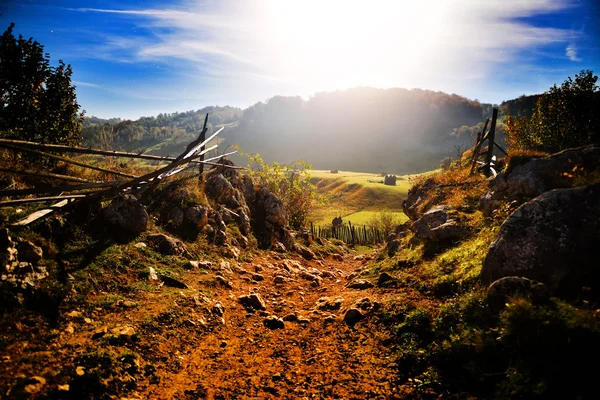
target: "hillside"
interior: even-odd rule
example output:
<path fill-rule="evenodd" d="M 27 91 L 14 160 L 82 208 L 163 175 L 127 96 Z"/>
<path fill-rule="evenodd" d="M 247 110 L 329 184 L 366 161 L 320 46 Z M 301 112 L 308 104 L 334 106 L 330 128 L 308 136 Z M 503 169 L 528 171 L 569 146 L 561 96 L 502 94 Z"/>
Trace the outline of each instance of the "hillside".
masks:
<path fill-rule="evenodd" d="M 91 117 L 84 119 L 83 144 L 87 146 L 146 152 L 161 155 L 178 155 L 197 132 L 206 112 L 210 113 L 210 128 L 215 129 L 226 126 L 224 147 L 237 143 L 245 153 L 260 153 L 266 161 L 291 162 L 303 158 L 318 169 L 341 169 L 377 173 L 386 172 L 400 174 L 421 172 L 437 168 L 441 159 L 447 156 L 456 157 L 458 150 L 464 150 L 472 145 L 486 118 L 490 117 L 492 105 L 479 103 L 457 95 L 424 90 L 357 88 L 331 93 L 317 93 L 307 101 L 297 97 L 277 96 L 243 110 L 230 107 L 207 107 L 199 110 L 141 118 L 136 121 L 107 120 Z M 523 96 L 517 99 L 503 102 L 500 108 L 500 120 L 497 130 L 498 141 L 502 142 L 504 134 L 503 118 L 507 115 L 530 115 L 537 96 Z"/>

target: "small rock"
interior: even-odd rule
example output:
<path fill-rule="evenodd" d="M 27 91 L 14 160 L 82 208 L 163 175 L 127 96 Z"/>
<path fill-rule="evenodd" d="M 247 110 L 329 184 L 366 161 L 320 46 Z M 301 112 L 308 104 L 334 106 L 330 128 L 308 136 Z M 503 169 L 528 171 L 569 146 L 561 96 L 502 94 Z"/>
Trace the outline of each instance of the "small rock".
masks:
<path fill-rule="evenodd" d="M 533 302 L 539 304 L 549 300 L 549 290 L 545 284 L 522 277 L 510 276 L 504 277 L 493 282 L 488 288 L 487 299 L 491 307 L 495 309 L 500 309 L 504 307 L 509 298 L 517 294 L 527 297 Z"/>
<path fill-rule="evenodd" d="M 68 323 L 70 324 L 65 328 L 65 332 L 69 334 L 73 334 L 75 331 L 74 327 L 72 323 Z"/>
<path fill-rule="evenodd" d="M 344 261 L 344 259 L 342 255 L 341 254 L 335 253 L 336 254 L 332 254 L 332 258 L 337 261 Z"/>
<path fill-rule="evenodd" d="M 187 289 L 188 287 L 186 284 L 174 278 L 164 275 L 159 275 L 160 279 L 163 281 L 166 286 L 183 289 Z"/>
<path fill-rule="evenodd" d="M 335 322 L 336 321 L 336 317 L 333 315 L 327 315 L 323 320 L 324 323 L 326 324 L 330 324 Z"/>
<path fill-rule="evenodd" d="M 212 307 L 211 312 L 214 314 L 222 317 L 224 314 L 225 310 L 223 306 L 220 302 L 218 302 Z"/>
<path fill-rule="evenodd" d="M 198 268 L 204 269 L 208 269 L 212 268 L 213 264 L 212 262 L 208 261 L 197 261 Z"/>
<path fill-rule="evenodd" d="M 149 276 L 150 280 L 157 280 L 159 279 L 158 275 L 153 267 L 149 267 Z"/>
<path fill-rule="evenodd" d="M 286 280 L 285 277 L 281 276 L 282 275 L 277 275 L 276 277 L 275 275 L 274 282 L 276 284 L 281 284 L 285 283 Z"/>
<path fill-rule="evenodd" d="M 221 275 L 217 275 L 215 278 L 215 281 L 222 286 L 227 288 L 230 289 L 233 287 L 232 283 L 222 276 Z"/>
<path fill-rule="evenodd" d="M 134 247 L 138 249 L 146 248 L 147 246 L 147 244 L 143 242 L 139 242 L 134 244 Z"/>
<path fill-rule="evenodd" d="M 275 316 L 270 316 L 265 318 L 263 322 L 266 327 L 273 330 L 274 329 L 283 329 L 285 326 L 284 322 L 282 319 Z"/>
<path fill-rule="evenodd" d="M 344 318 L 344 322 L 346 322 L 349 326 L 353 326 L 358 322 L 364 318 L 364 316 L 361 312 L 361 311 L 355 308 L 351 308 L 345 313 Z"/>
<path fill-rule="evenodd" d="M 92 340 L 95 340 L 100 338 L 107 334 L 108 331 L 106 327 L 101 327 L 92 334 Z"/>
<path fill-rule="evenodd" d="M 112 334 L 116 337 L 125 337 L 129 338 L 133 337 L 136 333 L 134 328 L 132 326 L 128 325 L 124 325 L 122 326 L 118 326 L 112 329 L 111 330 L 111 334 Z"/>
<path fill-rule="evenodd" d="M 382 287 L 387 285 L 395 280 L 395 278 L 388 273 L 386 272 L 382 272 L 379 276 L 377 281 L 377 285 L 378 287 Z"/>
<path fill-rule="evenodd" d="M 76 373 L 78 376 L 82 376 L 85 375 L 85 367 L 81 366 L 77 366 L 76 369 Z"/>
<path fill-rule="evenodd" d="M 389 242 L 388 243 L 386 248 L 387 248 L 388 255 L 389 257 L 393 257 L 401 247 L 401 243 L 399 239 L 394 239 Z"/>
<path fill-rule="evenodd" d="M 244 307 L 256 310 L 265 310 L 266 306 L 263 300 L 258 293 L 252 293 L 252 294 L 240 296 L 238 300 Z"/>
<path fill-rule="evenodd" d="M 34 394 L 40 392 L 43 388 L 43 387 L 46 383 L 46 382 L 45 378 L 38 376 L 33 376 L 25 382 L 25 385 L 24 389 L 27 393 Z"/>
<path fill-rule="evenodd" d="M 229 258 L 238 259 L 240 256 L 240 249 L 234 246 L 228 246 L 223 249 L 223 254 L 224 256 Z"/>
<path fill-rule="evenodd" d="M 260 274 L 257 273 L 252 275 L 252 279 L 255 281 L 262 281 L 264 280 L 264 276 Z"/>
<path fill-rule="evenodd" d="M 70 312 L 65 315 L 71 318 L 78 318 L 82 317 L 82 313 L 78 311 L 74 310 Z"/>
<path fill-rule="evenodd" d="M 312 260 L 316 258 L 316 256 L 314 252 L 307 247 L 305 246 L 299 245 L 298 248 L 299 253 L 307 260 Z"/>
<path fill-rule="evenodd" d="M 182 242 L 174 238 L 164 234 L 153 234 L 148 236 L 148 240 L 152 246 L 158 250 L 161 254 L 166 255 L 174 255 L 178 256 L 182 255 L 187 252 Z"/>
<path fill-rule="evenodd" d="M 375 286 L 369 281 L 364 279 L 359 279 L 349 283 L 347 286 L 349 288 L 362 290 L 372 288 Z"/>
<path fill-rule="evenodd" d="M 184 264 L 184 268 L 189 270 L 193 269 L 197 269 L 199 268 L 199 264 L 198 261 L 197 261 L 190 260 L 185 263 L 187 264 Z"/>
<path fill-rule="evenodd" d="M 300 324 L 306 324 L 310 323 L 311 320 L 309 318 L 301 316 L 298 316 L 297 321 Z"/>
<path fill-rule="evenodd" d="M 294 322 L 298 321 L 298 316 L 295 314 L 291 313 L 283 317 L 283 321 L 290 322 Z"/>
<path fill-rule="evenodd" d="M 316 308 L 320 310 L 339 310 L 344 300 L 342 297 L 330 298 L 332 297 L 322 297 L 318 299 L 316 304 Z"/>
<path fill-rule="evenodd" d="M 43 258 L 43 249 L 37 246 L 30 241 L 24 241 L 18 243 L 18 257 L 20 261 L 28 262 L 35 265 Z"/>
<path fill-rule="evenodd" d="M 69 384 L 65 384 L 61 385 L 59 384 L 57 388 L 59 392 L 60 391 L 67 391 L 67 393 L 70 389 L 70 385 Z"/>

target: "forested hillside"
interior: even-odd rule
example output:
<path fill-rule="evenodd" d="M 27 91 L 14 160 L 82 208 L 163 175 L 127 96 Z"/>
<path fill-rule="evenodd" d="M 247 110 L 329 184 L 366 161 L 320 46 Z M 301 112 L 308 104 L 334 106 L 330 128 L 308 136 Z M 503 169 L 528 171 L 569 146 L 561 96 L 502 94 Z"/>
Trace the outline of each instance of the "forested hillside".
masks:
<path fill-rule="evenodd" d="M 208 107 L 195 111 L 170 114 L 160 114 L 156 117 L 143 117 L 136 121 L 114 119 L 104 120 L 94 117 L 86 117 L 83 130 L 84 145 L 134 151 L 144 150 L 156 154 L 178 154 L 196 134 L 207 111 L 211 114 L 209 122 L 212 127 L 227 126 L 224 147 L 237 143 L 245 153 L 260 153 L 266 161 L 293 162 L 302 158 L 318 169 L 339 169 L 372 172 L 411 173 L 437 168 L 441 159 L 450 155 L 454 157 L 473 144 L 475 136 L 491 113 L 492 105 L 478 102 L 453 94 L 416 89 L 398 89 L 356 88 L 342 91 L 319 93 L 307 100 L 297 97 L 277 96 L 243 110 L 231 107 Z M 538 96 L 523 96 L 514 100 L 503 102 L 500 107 L 501 115 L 530 116 Z M 503 140 L 504 126 L 501 118 L 497 128 L 498 139 Z"/>

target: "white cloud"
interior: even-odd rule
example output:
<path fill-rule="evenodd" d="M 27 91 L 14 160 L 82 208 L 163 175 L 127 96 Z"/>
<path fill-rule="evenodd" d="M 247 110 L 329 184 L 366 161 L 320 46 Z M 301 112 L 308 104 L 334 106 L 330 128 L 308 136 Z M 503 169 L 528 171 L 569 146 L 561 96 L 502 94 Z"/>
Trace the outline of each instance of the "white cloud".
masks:
<path fill-rule="evenodd" d="M 514 0 L 492 1 L 469 0 L 371 1 L 367 6 L 363 1 L 267 0 L 248 2 L 195 0 L 165 9 L 117 10 L 83 8 L 76 11 L 114 14 L 132 20 L 155 36 L 110 37 L 97 51 L 90 51 L 89 55 L 112 61 L 168 63 L 184 67 L 186 74 L 196 75 L 171 90 L 213 87 L 221 87 L 229 93 L 237 91 L 255 92 L 259 100 L 275 94 L 294 94 L 307 95 L 318 91 L 341 89 L 360 85 L 418 87 L 457 91 L 456 86 L 468 81 L 479 81 L 491 75 L 492 71 L 518 62 L 545 46 L 568 42 L 577 38 L 577 31 L 536 26 L 526 21 L 530 17 L 560 11 L 572 6 L 571 2 L 558 0 Z M 571 60 L 578 61 L 576 46 L 568 45 L 566 52 Z"/>
<path fill-rule="evenodd" d="M 569 59 L 570 60 L 574 62 L 579 62 L 583 60 L 578 56 L 578 49 L 576 45 L 572 43 L 570 43 L 566 48 L 566 55 Z"/>
<path fill-rule="evenodd" d="M 73 80 L 72 83 L 77 86 L 90 87 L 96 88 L 100 88 L 101 86 L 97 84 L 86 82 L 81 81 Z"/>

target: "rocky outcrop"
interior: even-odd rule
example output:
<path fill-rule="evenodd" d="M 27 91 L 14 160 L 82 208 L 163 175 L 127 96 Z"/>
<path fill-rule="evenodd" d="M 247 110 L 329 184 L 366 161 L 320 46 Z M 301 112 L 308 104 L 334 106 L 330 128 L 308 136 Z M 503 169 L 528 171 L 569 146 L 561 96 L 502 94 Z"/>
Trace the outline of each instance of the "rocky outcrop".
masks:
<path fill-rule="evenodd" d="M 598 290 L 600 271 L 600 256 L 598 252 L 600 245 L 600 182 L 586 187 L 567 189 L 558 189 L 547 192 L 518 208 L 501 226 L 496 238 L 490 246 L 481 271 L 482 282 L 490 283 L 505 276 L 521 276 L 542 282 L 552 289 L 568 295 L 576 293 L 584 286 Z"/>
<path fill-rule="evenodd" d="M 17 243 L 11 239 L 8 229 L 0 229 L 0 290 L 4 290 L 3 285 L 7 283 L 11 289 L 20 289 L 24 290 L 34 288 L 39 281 L 47 277 L 48 273 L 45 267 L 33 265 L 29 262 L 18 260 L 19 252 L 17 248 Z"/>
<path fill-rule="evenodd" d="M 254 230 L 257 235 L 260 247 L 267 248 L 279 242 L 292 251 L 294 247 L 294 242 L 290 232 L 286 227 L 287 223 L 287 217 L 281 200 L 279 199 L 265 187 L 261 187 L 256 193 L 253 208 L 254 214 L 252 219 L 254 223 Z"/>
<path fill-rule="evenodd" d="M 573 187 L 573 176 L 582 173 L 600 170 L 600 145 L 595 144 L 567 150 L 546 157 L 534 158 L 521 164 L 514 166 L 511 170 L 498 174 L 496 178 L 490 182 L 490 190 L 480 199 L 479 208 L 485 216 L 490 216 L 495 208 L 504 200 L 513 201 L 511 200 L 525 201 L 553 189 Z"/>
<path fill-rule="evenodd" d="M 427 197 L 427 192 L 433 189 L 436 185 L 433 179 L 427 179 L 422 185 L 418 186 L 414 186 L 408 191 L 407 198 L 403 201 L 402 205 L 404 213 L 412 220 L 418 220 L 421 216 L 421 212 L 419 209 L 424 203 Z"/>
<path fill-rule="evenodd" d="M 454 220 L 449 218 L 448 213 L 451 209 L 451 207 L 446 205 L 438 205 L 424 214 L 418 220 L 414 222 L 411 228 L 417 238 L 424 240 L 440 241 L 445 240 L 452 240 L 460 238 L 465 234 L 465 229 Z"/>
<path fill-rule="evenodd" d="M 119 229 L 124 233 L 137 235 L 143 232 L 147 229 L 148 221 L 148 214 L 142 204 L 132 195 L 127 194 L 117 196 L 103 211 L 104 220 L 109 224 Z"/>

